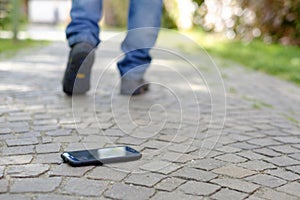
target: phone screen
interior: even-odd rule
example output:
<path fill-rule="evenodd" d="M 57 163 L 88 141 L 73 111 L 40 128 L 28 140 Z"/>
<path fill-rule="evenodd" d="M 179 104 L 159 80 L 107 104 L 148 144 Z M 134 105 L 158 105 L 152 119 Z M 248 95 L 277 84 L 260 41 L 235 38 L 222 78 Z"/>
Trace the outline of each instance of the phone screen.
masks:
<path fill-rule="evenodd" d="M 135 152 L 131 151 L 133 150 L 129 148 L 125 146 L 126 147 L 114 147 L 99 149 L 88 150 L 82 151 L 70 152 L 70 155 L 77 159 L 77 160 L 81 161 L 95 159 L 99 160 L 104 159 L 118 157 L 122 157 L 134 154 Z"/>

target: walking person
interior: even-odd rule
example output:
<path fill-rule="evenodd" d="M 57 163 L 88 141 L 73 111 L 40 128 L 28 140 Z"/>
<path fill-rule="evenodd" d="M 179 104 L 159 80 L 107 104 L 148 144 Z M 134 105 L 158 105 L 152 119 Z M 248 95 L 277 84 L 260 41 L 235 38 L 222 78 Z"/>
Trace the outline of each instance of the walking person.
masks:
<path fill-rule="evenodd" d="M 120 93 L 126 95 L 136 95 L 141 94 L 147 91 L 149 86 L 144 80 L 144 75 L 151 62 L 151 57 L 149 53 L 150 49 L 154 46 L 158 35 L 160 25 L 162 10 L 162 0 L 130 0 L 129 7 L 127 28 L 128 32 L 121 46 L 122 50 L 125 54 L 124 58 L 118 61 L 117 66 L 120 73 L 121 83 Z M 90 87 L 90 83 L 91 69 L 94 62 L 95 54 L 95 49 L 100 43 L 99 35 L 100 29 L 98 23 L 102 16 L 102 0 L 72 0 L 71 21 L 66 30 L 66 36 L 71 49 L 69 55 L 68 61 L 63 80 L 63 90 L 67 95 L 80 94 L 86 93 Z"/>

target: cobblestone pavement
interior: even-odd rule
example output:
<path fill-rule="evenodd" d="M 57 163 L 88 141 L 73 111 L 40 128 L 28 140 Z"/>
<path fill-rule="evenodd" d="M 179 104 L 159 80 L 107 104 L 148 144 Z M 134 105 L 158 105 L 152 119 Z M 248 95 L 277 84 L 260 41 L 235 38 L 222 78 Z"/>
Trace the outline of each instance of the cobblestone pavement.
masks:
<path fill-rule="evenodd" d="M 66 43 L 56 42 L 46 47 L 33 49 L 22 52 L 14 58 L 1 61 L 0 68 L 0 199 L 146 199 L 284 199 L 300 199 L 300 127 L 300 88 L 260 73 L 248 70 L 228 61 L 217 60 L 225 86 L 226 94 L 226 102 L 221 80 L 207 56 L 202 52 L 180 53 L 197 66 L 202 76 L 181 58 L 158 49 L 153 52 L 155 58 L 152 66 L 147 74 L 147 79 L 152 83 L 150 92 L 142 96 L 129 98 L 118 94 L 118 74 L 113 60 L 119 54 L 117 40 L 98 48 L 96 64 L 93 69 L 93 90 L 86 95 L 70 98 L 61 93 L 61 81 L 68 52 Z M 61 162 L 60 155 L 62 151 L 109 146 L 114 145 L 129 145 L 141 151 L 143 155 L 142 159 L 127 163 L 73 168 Z M 224 107 L 226 103 L 226 120 L 223 127 Z M 110 67 L 104 67 L 112 60 Z"/>

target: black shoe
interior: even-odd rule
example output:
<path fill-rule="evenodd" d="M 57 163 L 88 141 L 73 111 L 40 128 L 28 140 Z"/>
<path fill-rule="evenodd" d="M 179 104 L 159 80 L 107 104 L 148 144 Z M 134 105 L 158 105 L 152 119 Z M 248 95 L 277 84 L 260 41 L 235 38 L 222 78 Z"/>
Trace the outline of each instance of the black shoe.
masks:
<path fill-rule="evenodd" d="M 149 83 L 146 82 L 142 79 L 138 80 L 134 80 L 122 78 L 121 82 L 121 86 L 120 93 L 123 95 L 138 95 L 146 93 L 149 89 Z"/>
<path fill-rule="evenodd" d="M 94 60 L 95 56 L 94 47 L 91 45 L 87 43 L 81 42 L 83 43 L 78 43 L 73 46 L 69 54 L 69 57 L 66 70 L 64 75 L 63 82 L 63 91 L 68 95 L 79 94 L 83 94 L 89 90 L 90 86 L 90 78 L 91 70 Z"/>

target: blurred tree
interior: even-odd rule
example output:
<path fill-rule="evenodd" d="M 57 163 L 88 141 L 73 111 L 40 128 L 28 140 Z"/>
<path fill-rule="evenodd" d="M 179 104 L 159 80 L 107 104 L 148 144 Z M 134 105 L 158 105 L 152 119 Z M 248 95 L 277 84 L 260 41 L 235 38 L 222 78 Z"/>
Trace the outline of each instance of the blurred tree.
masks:
<path fill-rule="evenodd" d="M 20 16 L 20 0 L 12 0 L 12 14 L 11 16 L 13 36 L 14 41 L 17 41 L 18 39 L 19 24 Z"/>
<path fill-rule="evenodd" d="M 202 26 L 206 31 L 224 32 L 228 38 L 239 38 L 250 41 L 251 40 L 259 37 L 268 42 L 279 42 L 283 44 L 287 44 L 300 45 L 300 0 L 263 0 L 259 1 L 255 0 L 228 0 L 224 1 L 216 0 L 193 0 L 197 2 L 198 8 L 195 13 L 194 20 L 195 24 Z"/>
<path fill-rule="evenodd" d="M 244 2 L 243 8 L 249 8 L 255 13 L 256 19 L 253 26 L 260 30 L 262 36 L 266 39 L 268 38 L 277 41 L 281 42 L 283 44 L 289 44 L 300 45 L 300 0 L 265 0 L 263 5 L 254 0 L 250 0 Z"/>
<path fill-rule="evenodd" d="M 1 29 L 5 29 L 10 22 L 10 11 L 11 11 L 10 7 L 9 0 L 0 0 L 0 27 Z"/>
<path fill-rule="evenodd" d="M 163 23 L 163 27 L 169 27 L 169 25 L 173 26 L 172 23 L 175 23 L 177 28 L 182 29 L 188 29 L 192 28 L 193 24 L 193 17 L 196 7 L 195 3 L 191 0 L 183 0 L 185 1 L 179 0 L 164 0 L 164 10 L 163 19 L 164 21 L 164 17 L 168 17 L 169 21 Z M 171 22 L 168 25 L 167 22 Z"/>
<path fill-rule="evenodd" d="M 176 12 L 176 6 L 174 2 L 175 1 L 171 1 L 165 0 L 163 5 L 162 22 L 162 27 L 167 28 L 173 29 L 177 29 L 176 18 L 176 16 L 174 16 Z M 175 9 L 175 13 L 170 12 L 173 11 L 174 11 Z"/>
<path fill-rule="evenodd" d="M 128 0 L 121 0 L 123 1 L 117 0 L 104 0 L 103 4 L 104 4 L 104 24 L 110 27 L 125 27 L 127 23 L 128 5 Z"/>

